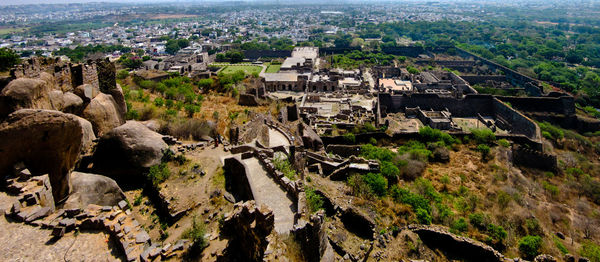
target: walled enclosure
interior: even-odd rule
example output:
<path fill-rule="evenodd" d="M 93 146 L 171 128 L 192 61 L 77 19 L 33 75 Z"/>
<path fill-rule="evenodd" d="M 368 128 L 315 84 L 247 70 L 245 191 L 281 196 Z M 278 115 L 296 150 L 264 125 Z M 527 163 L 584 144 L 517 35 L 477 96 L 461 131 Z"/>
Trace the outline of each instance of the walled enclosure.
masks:
<path fill-rule="evenodd" d="M 419 107 L 425 110 L 431 109 L 437 111 L 441 111 L 446 109 L 455 117 L 475 117 L 479 114 L 486 116 L 492 116 L 506 120 L 511 126 L 511 133 L 515 135 L 523 135 L 534 141 L 539 141 L 541 136 L 539 128 L 536 123 L 491 95 L 466 95 L 464 99 L 459 99 L 444 97 L 440 97 L 436 94 L 423 94 L 401 95 L 379 94 L 378 101 L 382 115 L 394 112 L 403 112 L 406 107 L 412 108 Z"/>

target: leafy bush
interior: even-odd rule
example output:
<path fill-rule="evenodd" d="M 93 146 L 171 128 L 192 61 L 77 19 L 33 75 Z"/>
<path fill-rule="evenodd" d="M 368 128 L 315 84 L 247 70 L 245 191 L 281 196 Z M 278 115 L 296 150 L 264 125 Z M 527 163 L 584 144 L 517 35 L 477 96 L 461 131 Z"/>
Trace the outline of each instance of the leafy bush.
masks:
<path fill-rule="evenodd" d="M 498 145 L 499 145 L 506 148 L 510 147 L 510 142 L 508 140 L 504 139 L 501 139 L 497 141 Z"/>
<path fill-rule="evenodd" d="M 560 193 L 558 187 L 554 185 L 547 182 L 548 181 L 543 181 L 542 184 L 543 188 L 554 198 L 558 197 L 559 193 Z"/>
<path fill-rule="evenodd" d="M 356 143 L 356 139 L 354 134 L 352 133 L 347 133 L 343 136 L 345 141 L 353 144 Z"/>
<path fill-rule="evenodd" d="M 156 186 L 168 179 L 170 176 L 170 172 L 166 164 L 167 163 L 160 163 L 162 164 L 152 166 L 149 170 L 148 175 L 147 175 L 151 182 Z"/>
<path fill-rule="evenodd" d="M 457 220 L 455 220 L 451 227 L 451 230 L 454 232 L 460 233 L 461 232 L 466 232 L 468 229 L 468 225 L 466 221 L 463 217 L 462 217 Z"/>
<path fill-rule="evenodd" d="M 400 188 L 394 185 L 391 189 L 391 195 L 394 200 L 401 203 L 410 205 L 414 210 L 421 209 L 428 211 L 426 212 L 431 212 L 431 207 L 428 199 L 418 194 L 414 194 L 409 190 L 404 188 Z"/>
<path fill-rule="evenodd" d="M 368 159 L 373 159 L 381 161 L 392 161 L 394 158 L 396 154 L 390 150 L 385 148 L 381 148 L 373 145 L 371 144 L 366 144 L 362 146 L 361 147 L 361 156 L 362 156 Z"/>
<path fill-rule="evenodd" d="M 553 140 L 560 139 L 564 138 L 564 133 L 560 128 L 556 127 L 551 124 L 547 122 L 541 122 L 543 123 L 538 123 L 538 125 L 542 131 L 542 135 L 547 138 Z"/>
<path fill-rule="evenodd" d="M 129 72 L 126 70 L 122 70 L 118 71 L 116 76 L 118 80 L 119 79 L 124 79 L 128 77 L 129 76 Z"/>
<path fill-rule="evenodd" d="M 507 233 L 505 229 L 501 226 L 490 223 L 487 227 L 487 232 L 494 241 L 501 242 L 507 237 Z"/>
<path fill-rule="evenodd" d="M 163 106 L 165 102 L 163 98 L 159 97 L 158 97 L 154 99 L 154 105 L 158 107 L 162 107 Z"/>
<path fill-rule="evenodd" d="M 196 249 L 201 250 L 208 246 L 208 243 L 204 236 L 205 236 L 206 231 L 205 226 L 203 223 L 197 221 L 196 215 L 195 217 L 194 215 L 192 222 L 192 226 L 184 231 L 181 236 L 181 237 L 185 239 L 189 239 L 192 243 L 192 247 Z"/>
<path fill-rule="evenodd" d="M 323 209 L 323 205 L 324 201 L 322 196 L 316 193 L 314 189 L 310 188 L 306 188 L 305 190 L 307 205 L 310 212 L 313 213 L 319 210 Z"/>
<path fill-rule="evenodd" d="M 471 132 L 474 140 L 479 144 L 491 144 L 496 140 L 496 136 L 495 135 L 491 130 L 487 129 L 472 129 Z"/>
<path fill-rule="evenodd" d="M 357 174 L 350 176 L 347 181 L 348 184 L 352 190 L 352 195 L 357 196 L 365 198 L 371 198 L 372 194 L 371 190 L 369 186 L 364 180 L 362 176 L 358 174 Z"/>
<path fill-rule="evenodd" d="M 296 171 L 285 157 L 285 155 L 279 154 L 277 154 L 273 159 L 273 163 L 276 169 L 282 172 L 285 176 L 291 180 L 294 180 L 296 177 Z"/>
<path fill-rule="evenodd" d="M 487 218 L 485 214 L 483 213 L 473 213 L 469 215 L 469 221 L 471 225 L 480 230 L 482 230 L 486 228 L 487 222 L 486 223 Z"/>
<path fill-rule="evenodd" d="M 490 151 L 490 147 L 484 144 L 479 144 L 476 148 L 477 151 L 481 153 L 482 159 L 486 160 L 489 156 Z"/>
<path fill-rule="evenodd" d="M 432 218 L 429 212 L 426 210 L 420 208 L 418 209 L 417 209 L 415 213 L 416 213 L 417 219 L 419 222 L 419 223 L 428 225 L 431 224 Z"/>
<path fill-rule="evenodd" d="M 377 145 L 377 140 L 375 138 L 371 137 L 369 140 L 369 144 L 373 145 Z"/>
<path fill-rule="evenodd" d="M 440 141 L 444 143 L 446 145 L 450 145 L 456 143 L 456 139 L 450 135 L 440 130 L 432 128 L 428 126 L 426 126 L 419 129 L 419 134 L 424 141 L 429 142 L 436 142 Z"/>
<path fill-rule="evenodd" d="M 376 173 L 369 173 L 365 175 L 363 175 L 364 182 L 368 185 L 372 192 L 378 196 L 382 196 L 386 195 L 387 191 L 387 186 L 388 184 L 386 178 L 381 175 L 382 174 Z"/>
<path fill-rule="evenodd" d="M 386 161 L 382 161 L 380 164 L 380 170 L 381 174 L 387 178 L 396 178 L 399 176 L 400 172 L 400 171 L 392 162 Z"/>
<path fill-rule="evenodd" d="M 519 240 L 518 245 L 519 250 L 523 256 L 527 259 L 531 259 L 538 255 L 539 255 L 540 251 L 538 250 L 540 249 L 542 244 L 542 240 L 540 236 L 531 236 L 529 235 L 524 237 Z"/>

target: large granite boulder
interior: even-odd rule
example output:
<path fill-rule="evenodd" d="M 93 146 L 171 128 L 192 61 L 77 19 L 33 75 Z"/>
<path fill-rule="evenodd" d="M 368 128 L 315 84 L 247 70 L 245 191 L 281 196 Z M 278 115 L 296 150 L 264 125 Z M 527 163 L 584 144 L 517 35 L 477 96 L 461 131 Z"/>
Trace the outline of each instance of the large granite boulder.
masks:
<path fill-rule="evenodd" d="M 90 121 L 92 124 L 94 131 L 97 136 L 101 136 L 116 127 L 126 123 L 123 117 L 120 113 L 116 102 L 111 95 L 100 93 L 90 102 L 83 112 L 83 117 Z"/>
<path fill-rule="evenodd" d="M 53 90 L 48 93 L 49 98 L 52 108 L 52 109 L 68 113 L 76 114 L 80 114 L 83 106 L 83 100 L 78 96 L 70 92 L 63 92 L 59 90 Z"/>
<path fill-rule="evenodd" d="M 262 261 L 265 250 L 269 243 L 267 236 L 271 233 L 274 228 L 274 217 L 273 213 L 267 206 L 263 205 L 257 207 L 254 200 L 235 204 L 234 209 L 224 220 L 221 233 L 224 237 L 229 239 L 227 246 L 223 253 L 223 256 L 218 258 L 218 261 Z"/>
<path fill-rule="evenodd" d="M 88 84 L 82 84 L 84 85 L 80 85 L 75 88 L 74 89 L 74 93 L 86 102 L 88 102 L 95 98 L 100 92 L 100 90 L 92 85 Z"/>
<path fill-rule="evenodd" d="M 301 135 L 303 143 L 305 147 L 306 148 L 311 149 L 317 151 L 319 151 L 323 149 L 323 143 L 321 139 L 311 127 L 303 123 L 299 123 L 298 128 L 299 131 Z"/>
<path fill-rule="evenodd" d="M 101 206 L 115 206 L 121 201 L 127 199 L 121 189 L 113 179 L 101 175 L 77 172 L 72 172 L 70 176 L 71 186 L 71 194 L 65 203 L 63 208 L 67 209 L 74 208 L 84 208 L 88 206 L 88 204 L 93 204 Z"/>
<path fill-rule="evenodd" d="M 79 156 L 82 142 L 83 133 L 81 125 L 76 116 L 52 110 L 30 109 L 21 109 L 9 115 L 7 119 L 0 124 L 0 174 L 5 174 L 12 171 L 14 165 L 20 162 L 24 163 L 33 175 L 49 174 L 53 197 L 57 202 L 62 200 L 69 194 L 69 174 Z"/>
<path fill-rule="evenodd" d="M 152 131 L 140 122 L 134 121 L 127 121 L 127 123 L 116 128 L 107 133 L 99 139 L 93 158 L 94 164 L 94 169 L 100 173 L 118 177 L 125 180 L 138 178 L 152 166 L 160 164 L 164 153 L 168 149 L 168 145 L 164 142 L 161 135 Z"/>
<path fill-rule="evenodd" d="M 122 88 L 119 84 L 116 84 L 116 88 L 112 89 L 109 90 L 109 94 L 112 96 L 116 103 L 119 113 L 122 118 L 125 118 L 125 114 L 127 113 L 127 107 Z"/>
<path fill-rule="evenodd" d="M 10 113 L 20 109 L 28 108 L 49 109 L 53 109 L 52 105 L 48 97 L 48 93 L 52 90 L 48 82 L 39 79 L 19 78 L 11 81 L 0 93 L 0 118 L 4 118 Z"/>
<path fill-rule="evenodd" d="M 87 120 L 83 118 L 76 116 L 76 117 L 80 124 L 82 131 L 83 135 L 82 138 L 81 150 L 81 154 L 87 154 L 91 152 L 92 148 L 93 142 L 96 138 L 96 137 L 93 130 L 92 124 Z"/>

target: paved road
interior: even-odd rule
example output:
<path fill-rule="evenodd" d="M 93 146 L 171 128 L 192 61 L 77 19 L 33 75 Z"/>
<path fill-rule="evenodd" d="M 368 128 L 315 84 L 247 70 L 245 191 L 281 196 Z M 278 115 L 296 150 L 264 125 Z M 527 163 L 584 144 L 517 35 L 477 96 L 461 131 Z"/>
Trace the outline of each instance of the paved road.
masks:
<path fill-rule="evenodd" d="M 294 214 L 295 206 L 286 193 L 271 177 L 269 177 L 266 171 L 259 162 L 257 158 L 250 158 L 243 160 L 248 167 L 250 174 L 248 175 L 248 179 L 257 204 L 264 204 L 273 210 L 275 222 L 275 229 L 278 233 L 283 234 L 287 233 L 292 229 L 294 222 Z"/>
<path fill-rule="evenodd" d="M 289 146 L 290 142 L 282 133 L 275 129 L 271 128 L 269 128 L 269 147 L 285 146 Z"/>

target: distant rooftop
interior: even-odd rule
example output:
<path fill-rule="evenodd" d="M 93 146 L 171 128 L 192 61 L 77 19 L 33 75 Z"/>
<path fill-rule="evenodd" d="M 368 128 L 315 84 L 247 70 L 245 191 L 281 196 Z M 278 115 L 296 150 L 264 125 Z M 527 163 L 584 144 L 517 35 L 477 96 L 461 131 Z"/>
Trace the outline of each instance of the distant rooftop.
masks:
<path fill-rule="evenodd" d="M 298 75 L 297 73 L 293 72 L 282 72 L 278 73 L 265 73 L 264 76 L 266 82 L 277 82 L 275 81 L 284 82 L 290 82 L 297 81 Z"/>
<path fill-rule="evenodd" d="M 285 59 L 280 68 L 281 69 L 291 69 L 294 65 L 295 67 L 298 63 L 301 65 L 303 65 L 305 61 L 305 58 L 299 57 L 290 57 Z"/>
<path fill-rule="evenodd" d="M 319 48 L 317 47 L 295 47 L 293 51 L 291 56 L 293 57 L 309 59 L 315 60 L 318 56 Z"/>
<path fill-rule="evenodd" d="M 394 91 L 404 91 L 404 92 L 408 91 L 412 91 L 413 89 L 412 83 L 410 81 L 406 81 L 395 79 L 389 78 L 385 78 L 383 79 L 379 79 L 379 84 L 385 88 L 390 89 Z"/>

